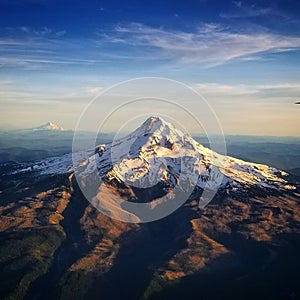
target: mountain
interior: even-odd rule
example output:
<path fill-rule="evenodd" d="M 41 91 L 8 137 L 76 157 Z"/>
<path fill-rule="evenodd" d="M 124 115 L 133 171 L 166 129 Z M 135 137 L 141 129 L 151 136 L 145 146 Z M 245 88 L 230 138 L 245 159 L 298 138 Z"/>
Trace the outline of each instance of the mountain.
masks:
<path fill-rule="evenodd" d="M 188 197 L 181 202 L 176 195 L 190 194 L 197 189 L 199 195 L 203 190 L 207 191 L 200 198 L 199 206 L 203 207 L 207 204 L 218 190 L 228 194 L 249 193 L 265 193 L 274 193 L 296 189 L 296 186 L 289 184 L 288 179 L 289 175 L 285 172 L 265 165 L 250 163 L 237 159 L 219 154 L 201 145 L 188 135 L 183 133 L 170 124 L 158 117 L 150 117 L 138 128 L 134 132 L 112 144 L 102 145 L 100 151 L 96 150 L 96 154 L 91 156 L 76 173 L 77 179 L 82 182 L 81 186 L 89 186 L 92 180 L 88 174 L 94 175 L 95 167 L 104 181 L 92 202 L 96 207 L 110 211 L 110 216 L 119 219 L 121 214 L 127 216 L 123 221 L 141 222 L 148 221 L 152 218 L 156 219 L 155 214 L 161 217 L 169 207 L 162 208 L 170 203 L 170 197 L 174 203 L 174 197 L 181 205 Z M 119 195 L 113 202 L 120 201 L 125 202 L 111 212 L 112 202 L 112 197 L 103 197 L 109 187 L 115 181 L 126 197 Z M 152 207 L 146 212 L 138 209 L 141 215 L 136 211 L 129 217 L 126 209 L 120 207 L 125 205 L 129 209 L 128 196 L 136 202 L 151 202 Z"/>
<path fill-rule="evenodd" d="M 286 299 L 299 297 L 300 291 L 298 282 L 300 266 L 298 255 L 300 248 L 300 194 L 298 179 L 278 169 L 264 165 L 247 162 L 220 154 L 206 148 L 159 117 L 150 117 L 138 128 L 126 137 L 73 155 L 69 154 L 30 163 L 0 165 L 1 176 L 0 189 L 0 242 L 1 285 L 0 292 L 1 298 L 28 299 L 96 299 L 100 298 L 111 299 L 217 299 Z"/>
<path fill-rule="evenodd" d="M 37 131 L 60 131 L 64 130 L 63 128 L 56 124 L 51 122 L 47 122 L 47 123 L 35 128 L 34 128 L 30 130 Z"/>
<path fill-rule="evenodd" d="M 66 131 L 54 123 L 49 122 L 41 126 L 35 128 L 15 130 L 8 132 L 0 132 L 0 163 L 10 161 L 24 162 L 25 161 L 30 162 L 41 159 L 58 155 L 62 155 L 71 151 L 72 147 L 73 131 Z"/>

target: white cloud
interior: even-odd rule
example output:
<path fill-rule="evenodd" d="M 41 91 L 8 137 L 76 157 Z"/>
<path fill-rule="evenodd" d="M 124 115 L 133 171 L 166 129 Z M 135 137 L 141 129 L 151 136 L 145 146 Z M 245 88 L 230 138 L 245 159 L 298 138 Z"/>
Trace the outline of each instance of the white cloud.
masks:
<path fill-rule="evenodd" d="M 289 19 L 289 16 L 285 13 L 278 9 L 277 8 L 274 4 L 270 6 L 270 4 L 267 6 L 261 6 L 256 3 L 252 3 L 250 4 L 245 1 L 232 1 L 233 7 L 232 11 L 228 12 L 223 12 L 219 15 L 224 18 L 247 18 L 263 16 L 263 17 L 270 16 L 280 17 L 285 19 Z"/>
<path fill-rule="evenodd" d="M 200 83 L 193 86 L 201 94 L 209 100 L 218 99 L 222 98 L 223 99 L 229 101 L 236 99 L 239 101 L 262 102 L 272 103 L 273 102 L 289 103 L 293 103 L 293 99 L 297 99 L 300 94 L 300 83 L 288 83 L 268 85 L 244 85 L 246 84 L 229 85 L 221 83 Z"/>
<path fill-rule="evenodd" d="M 94 86 L 96 87 L 89 87 L 85 88 L 86 92 L 88 92 L 90 94 L 94 94 L 96 95 L 102 91 L 103 91 L 103 88 L 98 86 Z"/>
<path fill-rule="evenodd" d="M 1 39 L 0 40 L 0 46 L 3 46 L 1 47 L 5 46 L 20 45 L 24 45 L 24 42 L 16 39 L 8 38 L 3 38 Z"/>
<path fill-rule="evenodd" d="M 212 97 L 232 97 L 237 96 L 250 95 L 256 93 L 257 93 L 257 87 L 253 86 L 241 85 L 229 85 L 218 83 L 200 83 L 195 85 L 195 89 L 205 96 Z"/>
<path fill-rule="evenodd" d="M 199 27 L 195 32 L 173 31 L 162 28 L 155 28 L 138 23 L 131 23 L 125 26 L 117 26 L 110 36 L 107 35 L 103 38 L 112 43 L 120 43 L 138 47 L 151 47 L 163 50 L 168 53 L 170 57 L 177 59 L 182 62 L 206 66 L 211 66 L 223 64 L 234 59 L 254 56 L 258 58 L 258 54 L 269 52 L 281 52 L 300 48 L 300 37 L 286 36 L 265 31 L 255 32 L 234 32 L 215 24 L 205 24 Z"/>
<path fill-rule="evenodd" d="M 33 55 L 26 57 L 14 57 L 4 56 L 0 57 L 0 67 L 21 67 L 28 70 L 37 70 L 43 68 L 44 66 L 57 65 L 91 65 L 96 63 L 98 61 L 94 60 L 84 59 L 80 59 L 65 57 L 51 58 L 51 55 L 47 54 L 43 56 L 38 54 L 42 53 L 37 51 L 34 57 Z"/>

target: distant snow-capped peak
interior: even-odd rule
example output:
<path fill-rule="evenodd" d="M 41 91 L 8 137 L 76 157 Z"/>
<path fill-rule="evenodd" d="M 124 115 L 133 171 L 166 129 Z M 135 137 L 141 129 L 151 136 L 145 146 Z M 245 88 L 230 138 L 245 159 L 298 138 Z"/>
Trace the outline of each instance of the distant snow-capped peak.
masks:
<path fill-rule="evenodd" d="M 58 131 L 62 131 L 63 129 L 63 128 L 56 124 L 51 122 L 47 122 L 47 123 L 38 127 L 32 129 L 35 131 L 49 130 Z"/>

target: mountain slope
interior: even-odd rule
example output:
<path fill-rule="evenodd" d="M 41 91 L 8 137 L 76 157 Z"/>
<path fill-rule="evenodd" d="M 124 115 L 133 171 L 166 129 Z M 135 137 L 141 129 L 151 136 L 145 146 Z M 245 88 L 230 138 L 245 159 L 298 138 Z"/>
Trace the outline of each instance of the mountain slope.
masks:
<path fill-rule="evenodd" d="M 9 165 L 1 166 L 0 198 L 1 226 L 0 264 L 3 268 L 1 298 L 22 298 L 25 294 L 27 299 L 98 299 L 100 294 L 104 299 L 172 299 L 176 298 L 195 299 L 195 295 L 208 299 L 219 298 L 218 290 L 224 295 L 223 299 L 252 299 L 264 295 L 265 299 L 288 299 L 291 293 L 300 296 L 298 281 L 300 265 L 298 258 L 300 247 L 300 196 L 297 182 L 284 172 L 265 165 L 254 164 L 217 154 L 204 147 L 159 118 L 151 117 L 131 134 L 113 143 L 99 146 L 95 149 L 78 153 L 73 167 L 71 155 L 53 158 L 29 165 Z M 131 213 L 131 224 L 107 216 L 118 217 L 129 209 L 126 203 L 147 204 L 153 211 L 164 201 L 174 201 L 174 187 L 179 186 L 179 190 L 186 188 L 185 183 L 191 184 L 191 192 L 185 202 L 173 213 L 155 222 L 141 223 L 140 215 Z M 92 198 L 92 205 L 87 201 L 79 188 L 82 183 L 91 184 L 93 177 L 99 173 L 103 181 Z M 217 187 L 216 183 L 220 183 L 220 188 L 212 200 L 202 205 L 203 190 Z M 97 210 L 99 203 L 108 210 L 102 212 Z M 113 202 L 121 199 L 121 205 L 115 207 Z"/>

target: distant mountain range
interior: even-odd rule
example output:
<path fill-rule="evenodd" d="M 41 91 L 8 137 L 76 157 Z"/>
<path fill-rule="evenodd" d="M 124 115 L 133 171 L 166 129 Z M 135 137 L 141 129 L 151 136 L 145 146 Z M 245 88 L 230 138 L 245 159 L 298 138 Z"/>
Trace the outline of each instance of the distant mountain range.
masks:
<path fill-rule="evenodd" d="M 8 162 L 0 165 L 1 178 L 0 187 L 0 228 L 1 280 L 0 297 L 10 299 L 135 299 L 254 299 L 283 299 L 296 298 L 300 295 L 299 278 L 300 263 L 298 257 L 300 249 L 300 198 L 299 179 L 279 169 L 218 154 L 198 143 L 190 136 L 179 131 L 172 125 L 157 117 L 151 117 L 131 134 L 112 143 L 107 143 L 76 153 L 74 165 L 70 154 L 24 163 Z M 159 220 L 146 223 L 148 217 L 130 208 L 140 205 L 148 207 L 149 216 L 158 213 L 169 204 L 173 205 L 179 195 L 183 195 L 186 191 L 190 192 L 185 202 L 174 212 Z M 95 176 L 100 176 L 103 182 L 90 193 L 91 203 L 87 201 L 79 187 L 93 186 Z M 219 188 L 211 201 L 203 203 L 203 192 Z M 129 223 L 118 220 L 125 214 Z"/>

